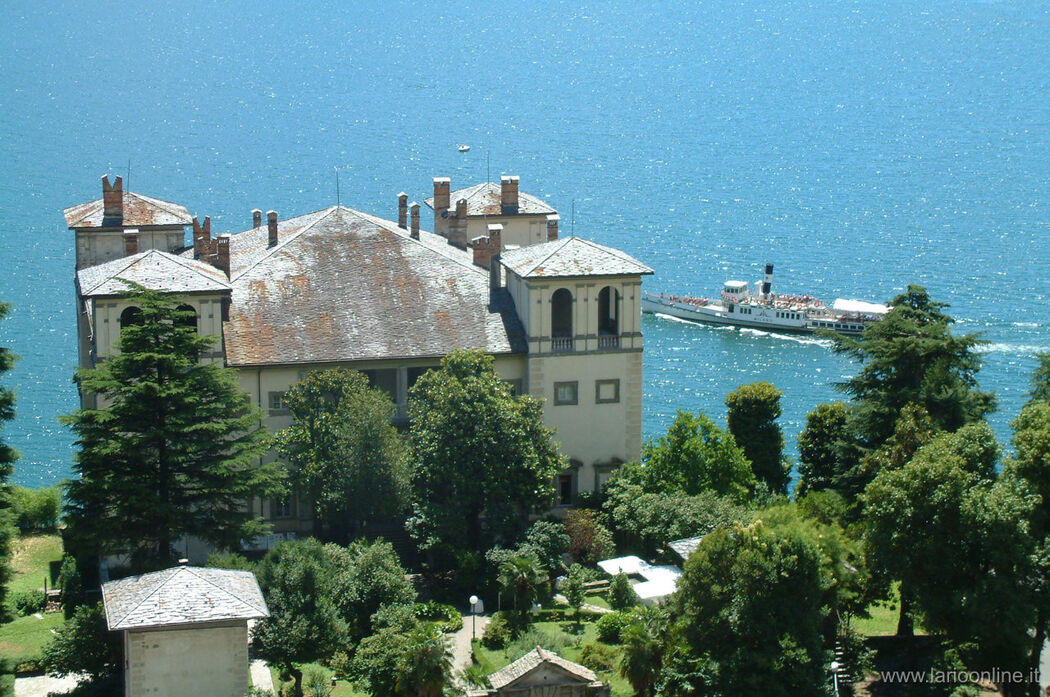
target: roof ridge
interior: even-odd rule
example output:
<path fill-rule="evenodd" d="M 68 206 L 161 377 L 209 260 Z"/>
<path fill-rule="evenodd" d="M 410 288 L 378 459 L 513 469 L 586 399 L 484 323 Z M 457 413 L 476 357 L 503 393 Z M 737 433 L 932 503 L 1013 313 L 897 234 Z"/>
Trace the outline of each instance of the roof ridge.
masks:
<path fill-rule="evenodd" d="M 280 242 L 257 259 L 245 267 L 236 275 L 236 279 L 231 275 L 230 279 L 231 285 L 234 280 L 239 279 L 249 271 L 253 269 L 265 260 L 273 256 L 276 252 L 297 239 L 320 222 L 325 219 L 341 206 L 336 205 L 316 212 L 324 212 L 318 218 L 283 241 Z"/>
<path fill-rule="evenodd" d="M 88 295 L 96 290 L 111 279 L 118 278 L 120 273 L 121 274 L 150 253 L 157 250 L 151 249 L 144 252 L 128 257 L 124 257 L 124 259 L 129 259 L 129 262 L 113 274 L 103 278 L 99 281 L 85 293 L 81 295 Z M 118 279 L 123 281 L 125 279 Z M 95 266 L 101 266 L 101 264 Z"/>
<path fill-rule="evenodd" d="M 163 252 L 160 250 L 153 249 L 149 251 L 156 251 L 161 254 L 164 258 L 168 259 L 174 262 L 198 275 L 211 281 L 217 280 L 206 275 L 201 269 L 197 268 L 189 263 L 191 260 L 169 253 Z M 229 285 L 229 280 L 219 282 Z M 197 258 L 192 260 L 203 264 Z M 217 272 L 222 270 L 214 267 Z"/>
<path fill-rule="evenodd" d="M 222 587 L 211 580 L 195 571 L 203 567 L 194 567 L 184 566 L 178 570 L 184 570 L 190 573 L 199 579 L 210 585 L 243 605 L 247 605 L 254 610 L 259 610 L 261 609 L 237 595 Z M 239 573 L 240 570 L 228 569 L 230 570 L 221 570 L 228 572 Z M 252 573 L 250 572 L 244 571 L 244 573 Z"/>

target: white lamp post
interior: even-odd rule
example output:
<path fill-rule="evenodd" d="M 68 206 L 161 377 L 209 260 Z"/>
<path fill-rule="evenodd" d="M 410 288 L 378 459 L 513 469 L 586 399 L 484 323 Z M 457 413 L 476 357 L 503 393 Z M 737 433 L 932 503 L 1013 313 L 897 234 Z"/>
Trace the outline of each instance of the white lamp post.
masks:
<path fill-rule="evenodd" d="M 471 613 L 472 615 L 472 640 L 476 638 L 476 617 L 478 605 L 480 601 L 477 595 L 472 595 L 469 599 Z"/>
<path fill-rule="evenodd" d="M 833 675 L 834 693 L 838 697 L 839 693 L 837 677 L 839 671 L 841 666 L 837 661 L 833 661 L 830 665 L 830 669 Z"/>

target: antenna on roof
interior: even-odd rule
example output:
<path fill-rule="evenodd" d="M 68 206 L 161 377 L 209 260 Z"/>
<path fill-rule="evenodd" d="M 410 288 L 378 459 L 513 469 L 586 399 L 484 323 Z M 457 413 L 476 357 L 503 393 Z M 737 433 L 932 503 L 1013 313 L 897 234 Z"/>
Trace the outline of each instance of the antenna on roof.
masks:
<path fill-rule="evenodd" d="M 491 181 L 490 170 L 490 157 L 491 153 L 487 149 L 486 158 L 486 183 L 489 183 Z"/>
<path fill-rule="evenodd" d="M 124 189 L 126 191 L 130 190 L 130 179 L 131 163 L 131 159 L 129 156 L 126 175 Z"/>
<path fill-rule="evenodd" d="M 575 201 L 573 198 L 571 206 L 571 210 L 570 237 L 574 237 L 575 213 Z"/>
<path fill-rule="evenodd" d="M 340 206 L 340 188 L 338 168 L 334 167 L 336 182 L 337 208 Z"/>

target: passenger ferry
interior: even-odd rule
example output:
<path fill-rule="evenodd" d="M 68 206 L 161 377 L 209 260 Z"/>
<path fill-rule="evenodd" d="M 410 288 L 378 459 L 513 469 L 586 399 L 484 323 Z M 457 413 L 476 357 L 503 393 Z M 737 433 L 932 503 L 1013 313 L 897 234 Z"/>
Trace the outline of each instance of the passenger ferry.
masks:
<path fill-rule="evenodd" d="M 764 280 L 756 282 L 752 290 L 745 281 L 726 281 L 719 300 L 712 299 L 644 292 L 642 302 L 642 312 L 668 315 L 682 319 L 706 323 L 784 332 L 812 333 L 822 329 L 844 334 L 859 334 L 867 325 L 880 320 L 891 309 L 884 305 L 854 300 L 838 299 L 829 307 L 822 301 L 809 295 L 776 294 L 772 292 L 773 264 L 766 264 Z"/>

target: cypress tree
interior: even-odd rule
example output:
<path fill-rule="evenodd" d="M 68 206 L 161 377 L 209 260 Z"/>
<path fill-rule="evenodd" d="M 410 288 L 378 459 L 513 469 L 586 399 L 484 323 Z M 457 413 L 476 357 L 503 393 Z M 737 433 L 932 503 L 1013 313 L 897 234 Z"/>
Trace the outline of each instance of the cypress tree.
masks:
<path fill-rule="evenodd" d="M 11 508 L 9 478 L 13 470 L 13 464 L 18 457 L 18 452 L 0 440 L 0 619 L 4 615 L 6 587 L 12 573 L 10 566 L 11 544 L 14 534 L 14 529 Z M 0 424 L 14 418 L 14 393 L 8 388 L 0 386 Z M 6 373 L 12 366 L 16 357 L 6 348 L 0 346 L 0 375 Z M 0 302 L 0 320 L 6 317 L 10 310 L 10 305 Z"/>

